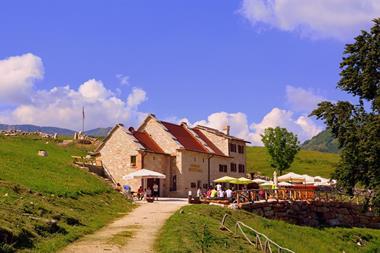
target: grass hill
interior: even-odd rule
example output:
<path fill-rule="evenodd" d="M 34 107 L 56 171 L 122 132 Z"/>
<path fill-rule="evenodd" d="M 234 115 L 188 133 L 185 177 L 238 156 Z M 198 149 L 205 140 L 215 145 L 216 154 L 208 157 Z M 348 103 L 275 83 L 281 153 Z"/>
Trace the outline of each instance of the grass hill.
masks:
<path fill-rule="evenodd" d="M 309 140 L 304 142 L 302 145 L 302 148 L 308 150 L 312 150 L 316 151 L 325 152 L 338 153 L 339 151 L 339 145 L 338 140 L 333 137 L 331 132 L 329 130 L 325 130 L 320 133 Z"/>
<path fill-rule="evenodd" d="M 297 154 L 293 163 L 291 167 L 286 171 L 290 171 L 301 174 L 308 174 L 312 176 L 317 176 L 317 175 L 329 178 L 331 174 L 334 170 L 339 160 L 339 155 L 332 153 L 324 153 L 322 152 L 305 150 L 301 149 L 301 151 Z M 262 175 L 268 176 L 272 177 L 274 169 L 270 166 L 269 157 L 268 153 L 264 147 L 247 147 L 247 171 L 250 172 L 260 173 Z"/>
<path fill-rule="evenodd" d="M 377 252 L 380 247 L 380 230 L 363 228 L 314 228 L 289 224 L 282 221 L 270 220 L 242 210 L 232 210 L 216 206 L 200 205 L 193 205 L 184 207 L 171 216 L 162 229 L 159 237 L 154 244 L 158 252 L 201 252 L 202 246 L 206 250 L 203 252 L 258 252 L 241 237 L 235 237 L 227 232 L 220 230 L 220 223 L 223 216 L 227 211 L 235 220 L 239 220 L 259 231 L 265 234 L 280 245 L 288 248 L 298 253 L 318 253 L 322 252 L 337 253 L 344 252 L 348 253 L 373 252 Z M 234 231 L 233 224 L 229 224 L 231 229 Z M 360 241 L 360 246 L 356 243 Z"/>
<path fill-rule="evenodd" d="M 75 131 L 70 129 L 54 127 L 39 126 L 33 125 L 24 124 L 22 125 L 14 125 L 0 124 L 0 130 L 19 130 L 27 132 L 42 132 L 50 134 L 58 133 L 56 134 L 66 136 L 70 136 L 74 135 Z M 85 131 L 86 134 L 92 136 L 98 137 L 102 137 L 106 136 L 109 131 L 111 130 L 111 126 L 106 128 L 97 128 Z"/>
<path fill-rule="evenodd" d="M 63 147 L 54 142 L 48 142 L 36 137 L 0 137 L 0 252 L 27 252 L 31 251 L 42 252 L 53 252 L 84 234 L 89 233 L 99 228 L 123 212 L 128 212 L 132 205 L 116 192 L 103 180 L 85 171 L 71 165 L 72 160 L 71 155 L 81 155 L 85 153 L 85 149 L 81 146 L 71 145 Z M 39 149 L 45 150 L 49 153 L 47 157 L 36 156 Z"/>

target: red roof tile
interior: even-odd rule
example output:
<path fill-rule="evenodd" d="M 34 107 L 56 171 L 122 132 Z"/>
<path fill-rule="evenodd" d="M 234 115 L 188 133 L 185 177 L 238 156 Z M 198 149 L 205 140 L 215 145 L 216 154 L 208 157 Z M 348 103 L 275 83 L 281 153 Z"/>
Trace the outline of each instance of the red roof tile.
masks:
<path fill-rule="evenodd" d="M 214 152 L 214 153 L 218 155 L 224 156 L 226 155 L 210 141 L 199 129 L 195 129 L 193 128 L 192 130 L 209 146 Z"/>
<path fill-rule="evenodd" d="M 141 132 L 135 131 L 134 133 L 133 131 L 133 136 L 148 150 L 157 153 L 164 153 L 164 152 L 160 147 L 150 136 L 150 135 L 145 132 Z"/>
<path fill-rule="evenodd" d="M 207 148 L 202 145 L 189 131 L 185 129 L 185 127 L 167 122 L 165 122 L 161 121 L 161 122 L 168 130 L 178 141 L 185 149 L 192 151 L 200 152 L 205 153 L 210 153 L 207 149 Z"/>

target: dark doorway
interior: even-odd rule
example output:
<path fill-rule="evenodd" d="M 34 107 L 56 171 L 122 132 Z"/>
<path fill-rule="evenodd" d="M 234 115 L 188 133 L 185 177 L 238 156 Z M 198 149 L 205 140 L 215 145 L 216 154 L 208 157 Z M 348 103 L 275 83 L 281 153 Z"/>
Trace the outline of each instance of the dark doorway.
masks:
<path fill-rule="evenodd" d="M 159 188 L 158 189 L 158 193 L 160 197 L 160 180 L 158 179 L 147 179 L 147 188 L 149 187 L 151 190 L 153 194 L 153 185 L 156 183 L 157 184 Z"/>

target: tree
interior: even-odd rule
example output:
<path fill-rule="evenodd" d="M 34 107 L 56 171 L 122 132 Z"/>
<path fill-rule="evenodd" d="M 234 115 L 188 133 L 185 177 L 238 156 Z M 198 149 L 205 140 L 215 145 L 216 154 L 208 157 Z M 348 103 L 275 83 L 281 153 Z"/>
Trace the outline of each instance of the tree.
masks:
<path fill-rule="evenodd" d="M 270 162 L 272 167 L 276 169 L 281 176 L 283 171 L 289 168 L 293 161 L 295 156 L 300 149 L 299 144 L 299 140 L 298 142 L 297 136 L 290 132 L 288 132 L 286 128 L 275 127 L 277 128 L 269 128 L 265 129 L 264 133 L 261 137 L 264 144 L 271 158 Z"/>
<path fill-rule="evenodd" d="M 319 104 L 317 109 L 312 112 L 311 115 L 323 120 L 336 138 L 338 139 L 341 150 L 341 161 L 338 166 L 333 175 L 338 181 L 338 185 L 345 189 L 347 193 L 353 194 L 354 188 L 359 185 L 365 187 L 373 192 L 372 201 L 374 205 L 380 206 L 380 118 L 379 114 L 380 110 L 380 18 L 374 20 L 374 25 L 369 32 L 363 30 L 360 35 L 356 37 L 353 44 L 346 44 L 343 59 L 340 65 L 341 70 L 340 74 L 341 78 L 338 84 L 338 88 L 358 98 L 358 103 L 354 105 L 346 101 L 340 101 L 333 103 L 325 101 Z"/>

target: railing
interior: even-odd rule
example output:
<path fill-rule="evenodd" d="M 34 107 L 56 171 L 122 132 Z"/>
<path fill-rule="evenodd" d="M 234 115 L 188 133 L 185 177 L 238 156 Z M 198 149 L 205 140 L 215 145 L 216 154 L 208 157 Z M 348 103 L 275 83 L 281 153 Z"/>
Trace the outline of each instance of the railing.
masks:
<path fill-rule="evenodd" d="M 221 224 L 221 229 L 224 229 L 237 236 L 240 234 L 247 240 L 250 245 L 255 246 L 255 248 L 263 252 L 268 253 L 272 253 L 274 249 L 279 253 L 285 252 L 292 253 L 296 253 L 288 248 L 285 248 L 279 245 L 264 234 L 259 232 L 256 230 L 240 221 L 237 221 L 227 214 L 225 214 L 222 219 Z M 234 231 L 226 225 L 227 217 L 233 222 L 232 226 L 234 226 Z M 254 240 L 251 240 L 250 236 L 254 236 Z M 248 233 L 243 230 L 248 230 Z"/>
<path fill-rule="evenodd" d="M 112 175 L 109 171 L 104 164 L 102 165 L 106 176 L 110 179 L 111 179 L 112 182 L 116 185 L 117 183 L 113 176 Z"/>
<path fill-rule="evenodd" d="M 364 202 L 366 197 L 363 195 L 359 195 L 350 196 L 346 194 L 341 193 L 337 191 L 323 191 L 319 190 L 299 189 L 278 189 L 274 190 L 264 189 L 253 189 L 255 190 L 236 191 L 236 199 L 238 204 L 247 202 L 266 201 L 264 202 L 276 200 L 277 201 L 285 200 L 290 201 L 318 201 L 329 202 L 334 201 L 355 203 L 360 204 Z"/>

